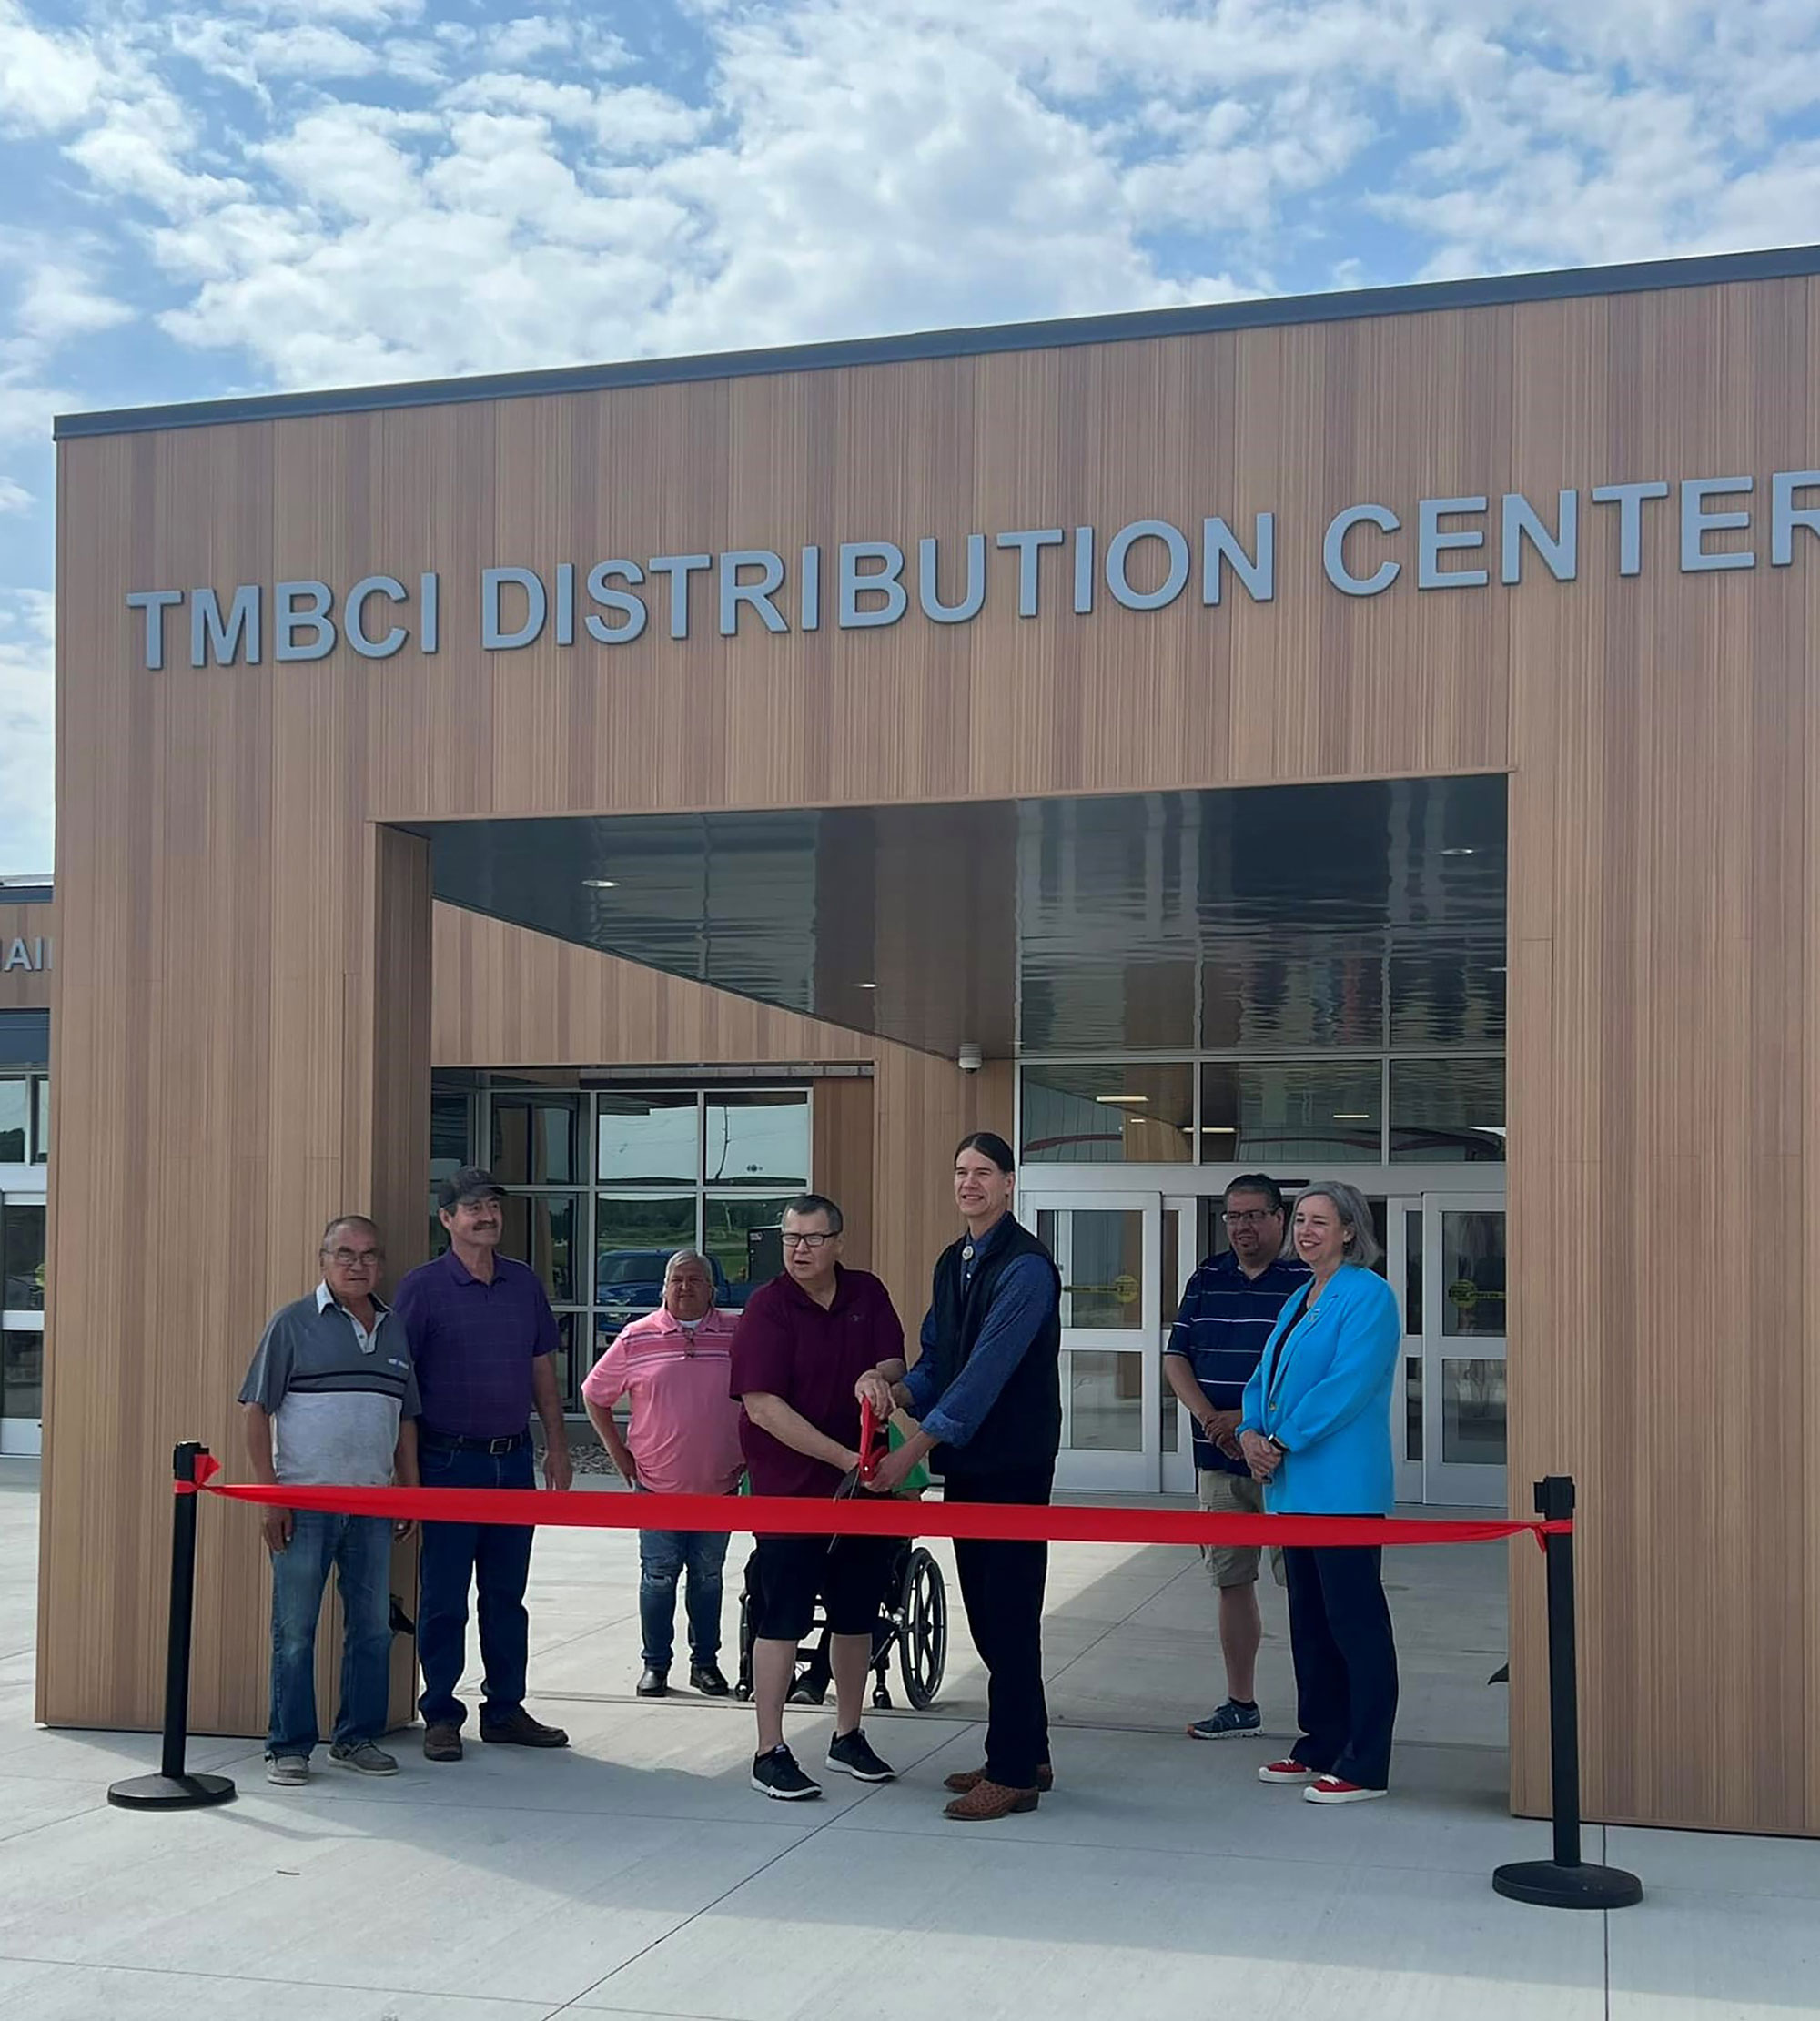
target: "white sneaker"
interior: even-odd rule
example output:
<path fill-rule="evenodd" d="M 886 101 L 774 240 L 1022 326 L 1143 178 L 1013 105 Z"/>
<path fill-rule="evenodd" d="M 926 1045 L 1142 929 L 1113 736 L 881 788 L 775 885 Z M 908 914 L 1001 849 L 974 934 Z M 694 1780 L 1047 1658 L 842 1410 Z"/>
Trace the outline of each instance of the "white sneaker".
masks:
<path fill-rule="evenodd" d="M 308 1779 L 308 1763 L 307 1757 L 294 1754 L 273 1755 L 268 1758 L 267 1774 L 268 1783 L 282 1786 L 298 1786 L 306 1784 Z"/>
<path fill-rule="evenodd" d="M 1315 1778 L 1303 1791 L 1303 1801 L 1320 1804 L 1338 1804 L 1357 1803 L 1379 1799 L 1388 1795 L 1388 1789 L 1360 1785 L 1335 1776 L 1326 1775 Z"/>

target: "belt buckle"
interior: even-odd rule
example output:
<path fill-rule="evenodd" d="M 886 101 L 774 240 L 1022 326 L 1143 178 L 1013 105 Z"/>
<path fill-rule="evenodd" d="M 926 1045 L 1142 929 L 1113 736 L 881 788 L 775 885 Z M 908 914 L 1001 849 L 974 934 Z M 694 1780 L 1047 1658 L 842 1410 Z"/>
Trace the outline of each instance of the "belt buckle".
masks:
<path fill-rule="evenodd" d="M 515 1436 L 510 1435 L 497 1438 L 489 1441 L 488 1450 L 490 1456 L 500 1456 L 514 1449 L 515 1443 Z"/>

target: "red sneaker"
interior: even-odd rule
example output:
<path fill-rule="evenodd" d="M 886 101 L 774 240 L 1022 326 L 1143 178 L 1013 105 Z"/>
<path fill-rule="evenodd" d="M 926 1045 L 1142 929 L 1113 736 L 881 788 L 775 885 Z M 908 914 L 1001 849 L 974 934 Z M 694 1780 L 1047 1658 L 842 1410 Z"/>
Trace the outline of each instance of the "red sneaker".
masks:
<path fill-rule="evenodd" d="M 1259 1768 L 1258 1773 L 1259 1781 L 1268 1784 L 1310 1784 L 1315 1780 L 1317 1773 L 1306 1765 L 1292 1759 L 1284 1759 L 1270 1763 Z"/>
<path fill-rule="evenodd" d="M 1388 1789 L 1364 1786 L 1336 1776 L 1324 1775 L 1314 1778 L 1303 1791 L 1304 1801 L 1323 1804 L 1338 1804 L 1362 1802 L 1386 1797 Z"/>

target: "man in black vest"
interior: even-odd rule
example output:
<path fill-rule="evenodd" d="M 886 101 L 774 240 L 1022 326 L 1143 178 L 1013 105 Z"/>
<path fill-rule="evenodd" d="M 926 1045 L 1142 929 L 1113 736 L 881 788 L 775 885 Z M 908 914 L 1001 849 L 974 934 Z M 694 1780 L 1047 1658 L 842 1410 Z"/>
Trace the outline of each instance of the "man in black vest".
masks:
<path fill-rule="evenodd" d="M 892 1383 L 881 1369 L 861 1378 L 855 1390 L 883 1416 L 901 1407 L 921 1425 L 881 1466 L 873 1487 L 890 1493 L 925 1456 L 944 1480 L 947 1502 L 1048 1504 L 1061 1432 L 1059 1274 L 1048 1250 L 1010 1214 L 1015 1159 L 1004 1138 L 984 1131 L 966 1137 L 956 1153 L 953 1183 L 967 1234 L 944 1252 L 935 1268 L 932 1306 L 921 1328 L 922 1357 L 905 1378 Z M 989 1715 L 986 1764 L 948 1777 L 948 1817 L 986 1822 L 1035 1808 L 1052 1781 L 1040 1636 L 1048 1548 L 1042 1542 L 956 1540 L 956 1556 L 970 1632 L 989 1673 Z"/>

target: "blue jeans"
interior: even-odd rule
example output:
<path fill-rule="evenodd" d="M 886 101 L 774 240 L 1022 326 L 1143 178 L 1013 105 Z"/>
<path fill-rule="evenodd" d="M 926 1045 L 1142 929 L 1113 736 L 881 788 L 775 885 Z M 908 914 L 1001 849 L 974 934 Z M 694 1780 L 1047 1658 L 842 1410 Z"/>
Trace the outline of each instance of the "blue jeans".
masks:
<path fill-rule="evenodd" d="M 480 1654 L 484 1668 L 482 1719 L 507 1714 L 523 1704 L 528 1659 L 528 1617 L 523 1602 L 534 1531 L 530 1526 L 428 1522 L 422 1528 L 417 1635 L 423 1689 L 418 1704 L 426 1723 L 462 1724 L 466 1711 L 455 1690 L 465 1666 L 469 1591 L 476 1588 Z M 534 1485 L 533 1452 L 528 1440 L 514 1451 L 498 1455 L 420 1445 L 420 1470 L 423 1487 L 531 1489 Z"/>
<path fill-rule="evenodd" d="M 640 1531 L 640 1607 L 643 1664 L 657 1671 L 668 1670 L 673 1655 L 675 1595 L 681 1575 L 687 1571 L 685 1602 L 692 1663 L 699 1666 L 713 1662 L 720 1649 L 723 1566 L 729 1541 L 727 1533 Z"/>
<path fill-rule="evenodd" d="M 390 1522 L 387 1519 L 293 1511 L 293 1533 L 286 1550 L 273 1554 L 272 1652 L 268 1753 L 308 1757 L 319 1740 L 315 1688 L 315 1636 L 330 1566 L 336 1569 L 345 1625 L 339 1704 L 332 1738 L 337 1745 L 376 1740 L 389 1725 Z"/>

